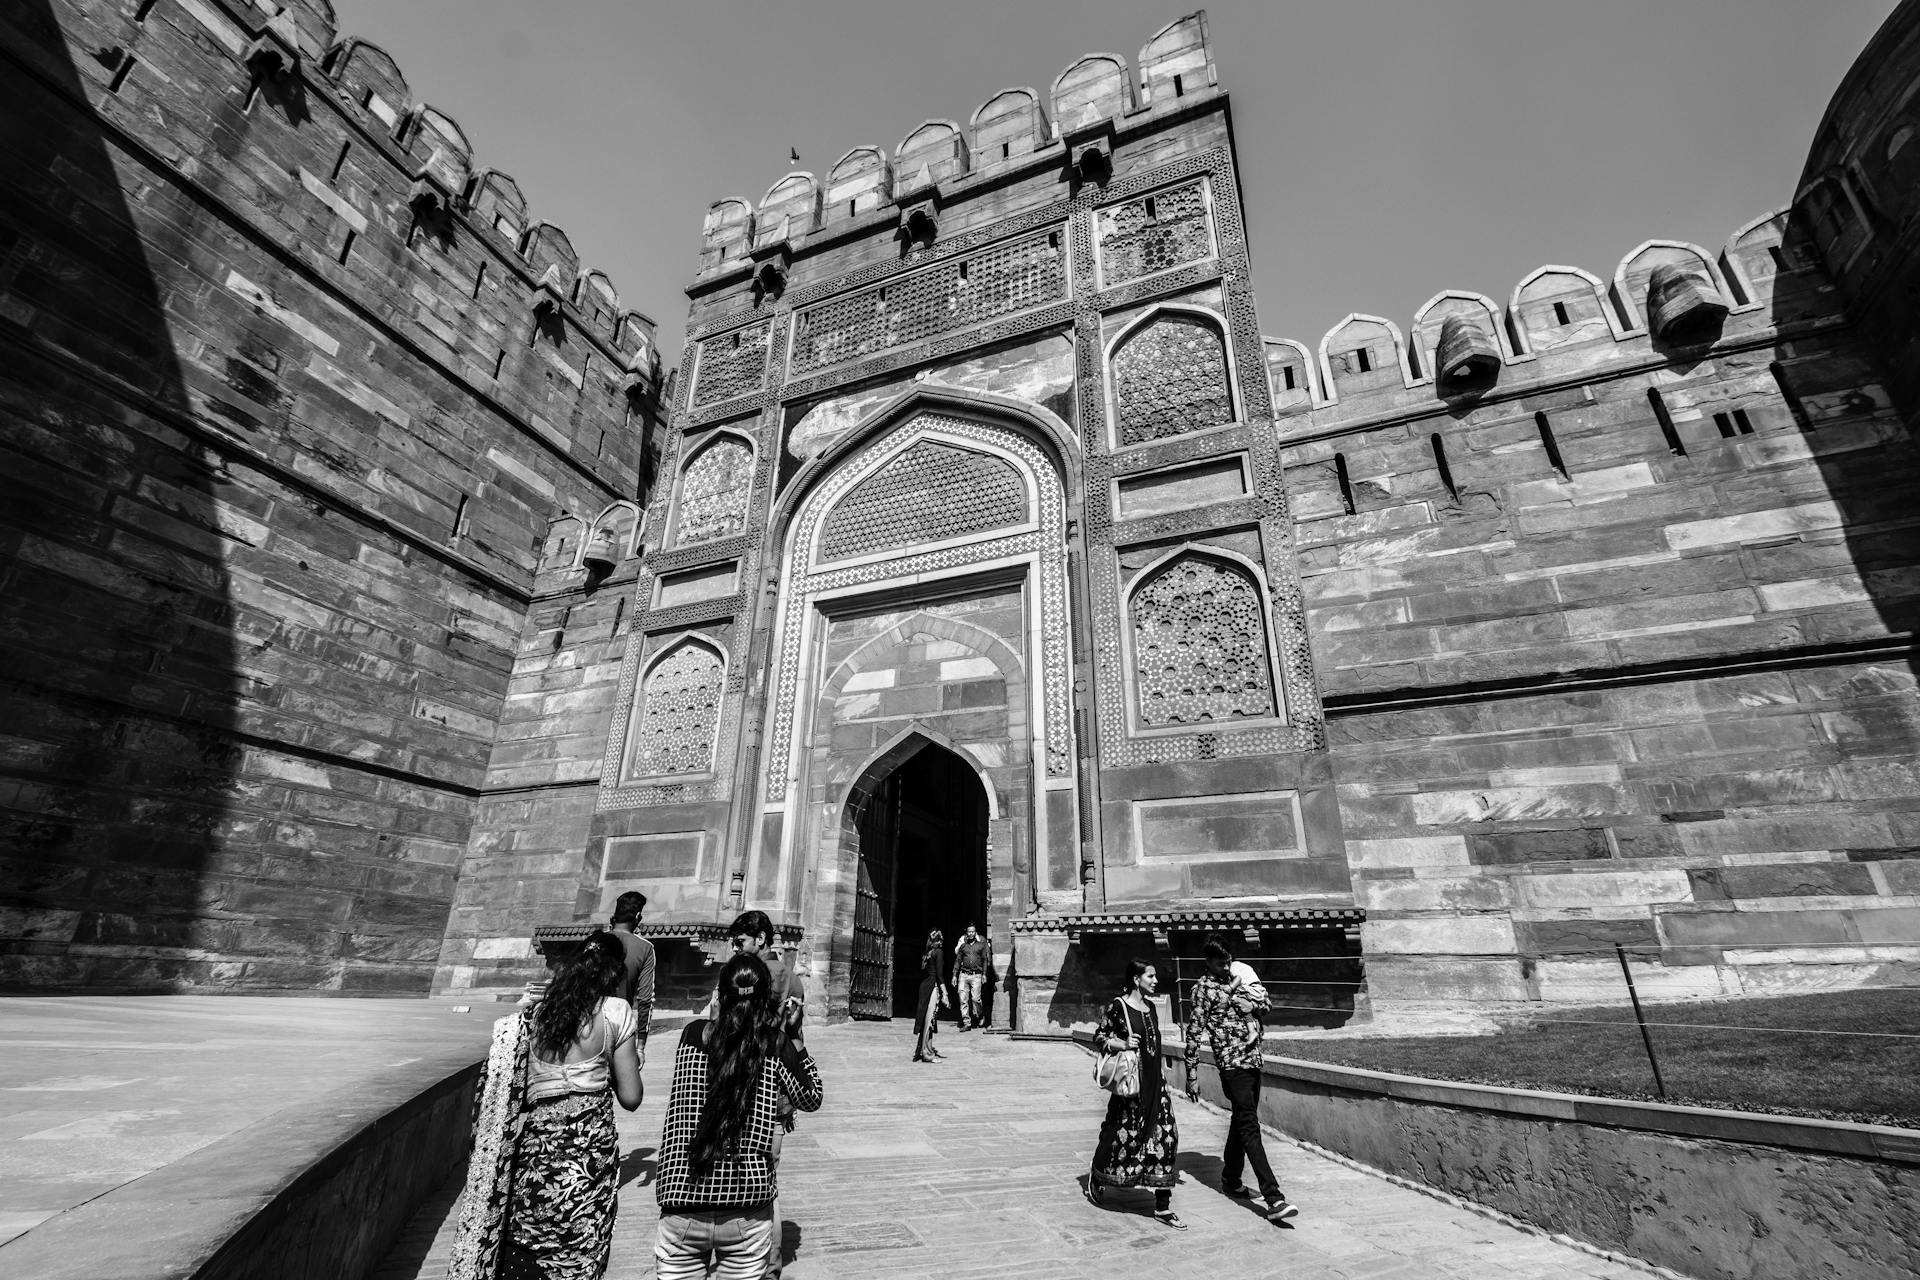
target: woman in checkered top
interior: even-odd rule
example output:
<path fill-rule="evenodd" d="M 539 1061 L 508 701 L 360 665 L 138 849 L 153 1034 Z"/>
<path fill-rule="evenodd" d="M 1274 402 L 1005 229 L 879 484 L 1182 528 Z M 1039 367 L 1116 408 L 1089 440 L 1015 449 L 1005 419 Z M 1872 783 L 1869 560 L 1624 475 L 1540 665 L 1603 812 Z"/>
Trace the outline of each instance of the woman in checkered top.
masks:
<path fill-rule="evenodd" d="M 819 1072 L 804 1047 L 802 1027 L 778 1018 L 768 968 L 756 955 L 737 953 L 723 967 L 718 983 L 718 1016 L 693 1022 L 683 1031 L 676 1054 L 656 1175 L 660 1220 L 656 1254 L 658 1280 L 689 1280 L 706 1275 L 711 1260 L 715 1279 L 757 1280 L 773 1267 L 779 1225 L 773 1222 L 771 1208 L 777 1189 L 768 1158 L 783 1096 L 799 1111 L 816 1111 L 824 1099 Z"/>

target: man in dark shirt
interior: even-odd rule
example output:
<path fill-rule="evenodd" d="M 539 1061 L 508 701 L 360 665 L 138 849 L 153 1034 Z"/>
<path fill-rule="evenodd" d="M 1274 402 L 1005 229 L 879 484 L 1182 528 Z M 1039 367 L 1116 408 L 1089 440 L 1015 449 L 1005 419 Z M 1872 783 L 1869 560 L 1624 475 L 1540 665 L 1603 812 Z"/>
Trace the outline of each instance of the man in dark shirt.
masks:
<path fill-rule="evenodd" d="M 960 1000 L 959 1029 L 963 1031 L 981 1026 L 983 1005 L 982 992 L 990 960 L 989 943 L 979 934 L 975 925 L 969 924 L 955 948 L 955 969 Z"/>
<path fill-rule="evenodd" d="M 630 1002 L 636 1014 L 638 1027 L 637 1048 L 643 1066 L 655 994 L 655 949 L 650 941 L 637 935 L 636 928 L 647 901 L 645 894 L 629 890 L 617 898 L 609 928 L 621 942 L 625 955 L 625 971 L 619 995 Z"/>

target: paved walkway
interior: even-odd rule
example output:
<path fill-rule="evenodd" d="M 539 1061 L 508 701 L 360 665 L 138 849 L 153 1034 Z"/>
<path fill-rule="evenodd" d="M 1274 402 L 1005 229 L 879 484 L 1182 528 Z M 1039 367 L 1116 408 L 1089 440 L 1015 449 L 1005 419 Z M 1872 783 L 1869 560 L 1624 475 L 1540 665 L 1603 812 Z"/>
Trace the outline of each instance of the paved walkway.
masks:
<path fill-rule="evenodd" d="M 1204 1280 L 1338 1280 L 1644 1277 L 1645 1273 L 1552 1242 L 1270 1138 L 1281 1182 L 1303 1211 L 1290 1227 L 1278 1227 L 1216 1190 L 1224 1115 L 1178 1100 L 1183 1178 L 1174 1203 L 1191 1229 L 1174 1233 L 1151 1220 L 1149 1193 L 1109 1193 L 1116 1209 L 1095 1209 L 1082 1199 L 1078 1181 L 1090 1158 L 1105 1100 L 1090 1080 L 1090 1058 L 1077 1047 L 942 1031 L 943 1063 L 912 1063 L 907 1025 L 859 1023 L 812 1030 L 808 1037 L 826 1082 L 827 1102 L 786 1141 L 781 1174 L 788 1244 L 798 1252 L 785 1274 L 791 1280 L 868 1276 L 954 1280 L 1019 1277 L 1031 1280 L 1123 1280 L 1147 1276 Z M 622 1115 L 623 1184 L 611 1275 L 616 1280 L 651 1276 L 656 1209 L 650 1184 L 673 1042 L 657 1043 L 644 1075 L 649 1097 L 637 1115 Z M 453 1188 L 419 1216 L 376 1280 L 440 1280 L 450 1244 Z"/>
<path fill-rule="evenodd" d="M 448 1070 L 484 1054 L 498 1004 L 458 1014 L 449 1003 L 405 1000 L 157 996 L 0 998 L 0 1275 L 21 1276 L 20 1251 L 8 1245 L 84 1206 L 97 1216 L 112 1193 L 242 1130 L 345 1089 L 363 1088 L 395 1069 L 445 1058 Z M 268 1146 L 228 1172 L 233 1193 L 276 1184 L 286 1157 Z"/>

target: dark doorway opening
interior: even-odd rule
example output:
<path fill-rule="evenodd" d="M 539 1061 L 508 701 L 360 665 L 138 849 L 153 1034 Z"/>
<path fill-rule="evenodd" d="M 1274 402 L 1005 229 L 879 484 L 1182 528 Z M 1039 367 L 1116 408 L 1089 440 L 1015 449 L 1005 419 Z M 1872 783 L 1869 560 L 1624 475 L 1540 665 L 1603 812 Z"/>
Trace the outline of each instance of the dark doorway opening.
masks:
<path fill-rule="evenodd" d="M 987 796 L 976 773 L 953 752 L 929 743 L 876 785 L 858 819 L 860 854 L 850 1006 L 854 1018 L 912 1017 L 922 974 L 922 959 L 931 929 L 942 932 L 943 963 L 950 981 L 952 949 L 968 923 L 987 928 L 988 880 L 986 864 Z"/>

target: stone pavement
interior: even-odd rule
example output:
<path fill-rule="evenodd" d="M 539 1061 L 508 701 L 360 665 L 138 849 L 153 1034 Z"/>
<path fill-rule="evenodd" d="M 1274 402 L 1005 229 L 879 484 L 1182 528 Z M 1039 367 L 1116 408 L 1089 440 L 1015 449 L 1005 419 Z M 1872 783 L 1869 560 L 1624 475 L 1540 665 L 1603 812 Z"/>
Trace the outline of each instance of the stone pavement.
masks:
<path fill-rule="evenodd" d="M 449 1071 L 484 1054 L 498 1005 L 477 1006 L 463 1015 L 448 1003 L 408 1000 L 171 996 L 0 998 L 0 1275 L 23 1276 L 8 1259 L 13 1241 L 24 1247 L 33 1230 L 83 1206 L 98 1215 L 114 1192 L 236 1133 L 290 1111 L 307 1109 L 338 1090 L 360 1088 L 393 1068 L 444 1057 Z M 272 1185 L 287 1157 L 264 1143 L 226 1171 L 236 1195 L 250 1184 Z"/>
<path fill-rule="evenodd" d="M 1111 1192 L 1109 1211 L 1088 1206 L 1079 1190 L 1104 1108 L 1086 1052 L 1069 1045 L 942 1031 L 943 1063 L 914 1064 L 908 1024 L 857 1023 L 811 1030 L 808 1039 L 825 1077 L 827 1100 L 785 1143 L 782 1211 L 796 1255 L 785 1274 L 791 1280 L 860 1276 L 1109 1280 L 1128 1275 L 1206 1280 L 1388 1280 L 1392 1278 L 1621 1278 L 1647 1275 L 1427 1196 L 1270 1137 L 1282 1183 L 1303 1212 L 1291 1227 L 1276 1227 L 1216 1190 L 1225 1126 L 1223 1114 L 1178 1100 L 1183 1180 L 1173 1202 L 1191 1229 L 1175 1233 L 1150 1220 L 1148 1192 Z M 622 1114 L 623 1184 L 611 1275 L 616 1280 L 651 1276 L 656 1209 L 650 1183 L 672 1048 L 672 1037 L 656 1043 L 645 1073 L 649 1098 L 635 1116 Z M 455 1187 L 418 1217 L 375 1280 L 439 1280 L 445 1273 Z"/>

